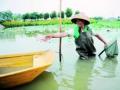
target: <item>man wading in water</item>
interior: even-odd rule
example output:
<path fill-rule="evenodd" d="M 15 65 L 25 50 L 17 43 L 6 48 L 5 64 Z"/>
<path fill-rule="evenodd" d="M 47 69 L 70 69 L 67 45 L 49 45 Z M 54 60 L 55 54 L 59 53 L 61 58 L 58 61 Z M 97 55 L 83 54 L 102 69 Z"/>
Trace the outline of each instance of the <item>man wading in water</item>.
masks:
<path fill-rule="evenodd" d="M 76 48 L 76 50 L 80 57 L 80 59 L 86 59 L 90 56 L 95 56 L 96 48 L 95 50 L 94 43 L 92 37 L 93 36 L 95 36 L 96 37 L 106 45 L 106 42 L 97 34 L 93 33 L 91 29 L 90 29 L 88 25 L 90 24 L 90 20 L 89 17 L 88 17 L 83 13 L 79 13 L 81 14 L 76 14 L 76 15 L 72 17 L 71 21 L 77 25 L 74 29 L 74 30 L 66 32 L 56 33 L 58 34 L 47 35 L 45 38 L 45 40 L 48 40 L 52 38 L 57 38 L 69 36 L 74 36 L 75 40 Z"/>

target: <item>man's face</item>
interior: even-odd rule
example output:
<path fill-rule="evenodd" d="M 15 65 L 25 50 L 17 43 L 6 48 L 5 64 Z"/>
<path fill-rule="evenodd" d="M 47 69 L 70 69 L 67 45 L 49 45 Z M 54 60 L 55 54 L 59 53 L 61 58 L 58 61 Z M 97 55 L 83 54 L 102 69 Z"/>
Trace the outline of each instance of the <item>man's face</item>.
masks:
<path fill-rule="evenodd" d="M 84 27 L 84 20 L 77 20 L 76 23 L 79 27 Z"/>

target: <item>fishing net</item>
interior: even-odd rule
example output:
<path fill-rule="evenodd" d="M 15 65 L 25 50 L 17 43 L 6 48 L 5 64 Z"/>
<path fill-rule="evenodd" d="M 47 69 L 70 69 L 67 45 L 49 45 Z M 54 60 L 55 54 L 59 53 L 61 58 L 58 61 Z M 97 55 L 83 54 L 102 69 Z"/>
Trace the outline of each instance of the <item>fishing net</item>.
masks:
<path fill-rule="evenodd" d="M 105 47 L 105 52 L 108 58 L 109 57 L 115 57 L 113 56 L 118 55 L 118 49 L 117 40 L 114 41 L 114 42 L 110 44 Z"/>
<path fill-rule="evenodd" d="M 105 50 L 105 52 L 108 58 L 109 57 L 113 57 L 117 55 L 118 55 L 118 49 L 117 40 L 113 41 L 113 42 L 108 44 L 108 45 L 104 47 L 104 50 L 100 52 L 99 57 Z"/>

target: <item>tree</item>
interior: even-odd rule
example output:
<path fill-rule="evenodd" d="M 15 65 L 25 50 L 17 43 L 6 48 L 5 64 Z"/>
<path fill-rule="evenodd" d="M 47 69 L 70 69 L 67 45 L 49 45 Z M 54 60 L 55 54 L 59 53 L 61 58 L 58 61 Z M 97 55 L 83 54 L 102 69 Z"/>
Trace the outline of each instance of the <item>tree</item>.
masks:
<path fill-rule="evenodd" d="M 0 22 L 5 21 L 11 21 L 13 19 L 13 15 L 12 17 L 13 13 L 10 11 L 3 11 L 5 12 L 0 12 Z"/>
<path fill-rule="evenodd" d="M 30 14 L 28 13 L 24 14 L 23 14 L 22 18 L 25 22 L 26 19 L 30 19 Z"/>
<path fill-rule="evenodd" d="M 61 18 L 64 18 L 65 16 L 65 14 L 63 10 L 61 13 Z M 58 17 L 60 17 L 60 13 L 58 13 Z"/>
<path fill-rule="evenodd" d="M 69 8 L 67 8 L 65 12 L 66 16 L 67 17 L 71 17 L 72 15 L 72 10 Z"/>
<path fill-rule="evenodd" d="M 119 17 L 118 15 L 117 20 L 120 21 L 120 16 Z"/>
<path fill-rule="evenodd" d="M 3 22 L 4 20 L 3 16 L 3 12 L 0 12 L 0 22 Z"/>
<path fill-rule="evenodd" d="M 13 15 L 11 11 L 6 11 L 4 12 L 3 13 L 3 19 L 6 21 L 11 21 L 13 19 L 12 16 Z"/>
<path fill-rule="evenodd" d="M 49 13 L 45 13 L 44 15 L 44 19 L 48 19 L 49 17 Z"/>
<path fill-rule="evenodd" d="M 98 17 L 94 17 L 95 20 L 102 20 L 104 18 L 99 16 Z"/>
<path fill-rule="evenodd" d="M 21 20 L 22 19 L 22 15 L 20 14 L 13 14 L 13 20 Z"/>
<path fill-rule="evenodd" d="M 35 20 L 39 19 L 39 14 L 36 12 L 34 12 L 30 14 L 30 19 L 34 19 Z"/>
<path fill-rule="evenodd" d="M 7 18 L 8 21 L 11 21 L 13 19 L 12 16 L 13 15 L 11 11 L 6 11 L 5 14 Z"/>
<path fill-rule="evenodd" d="M 50 15 L 51 19 L 52 19 L 57 17 L 57 15 L 55 11 L 53 11 Z"/>
<path fill-rule="evenodd" d="M 77 9 L 77 11 L 75 11 L 75 14 L 79 14 L 80 13 Z"/>
<path fill-rule="evenodd" d="M 44 16 L 41 12 L 39 15 L 39 19 L 42 19 Z"/>

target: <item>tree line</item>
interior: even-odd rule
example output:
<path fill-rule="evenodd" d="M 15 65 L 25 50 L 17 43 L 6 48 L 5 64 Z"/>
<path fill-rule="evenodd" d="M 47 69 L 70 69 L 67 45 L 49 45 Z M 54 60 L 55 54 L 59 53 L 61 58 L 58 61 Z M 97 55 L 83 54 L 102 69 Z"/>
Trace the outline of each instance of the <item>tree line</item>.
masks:
<path fill-rule="evenodd" d="M 15 14 L 10 11 L 4 11 L 0 12 L 0 22 L 9 21 L 13 21 L 11 20 L 18 21 L 22 21 L 20 20 L 25 21 L 27 21 L 25 20 L 30 21 L 43 20 L 52 19 L 59 18 L 60 17 L 60 13 L 61 14 L 61 18 L 69 18 L 73 15 L 75 14 L 79 14 L 80 13 L 79 10 L 76 10 L 74 13 L 72 9 L 68 8 L 66 10 L 61 12 L 62 13 L 54 11 L 53 11 L 49 13 L 50 12 L 42 13 L 35 12 L 29 13 L 19 14 Z M 98 17 L 94 17 L 91 19 L 98 20 L 103 20 L 103 17 L 97 16 Z M 119 15 L 117 18 L 114 19 L 120 21 L 120 17 Z"/>
<path fill-rule="evenodd" d="M 80 12 L 77 10 L 76 9 L 75 13 L 73 13 L 72 9 L 68 8 L 66 10 L 61 12 L 62 13 L 54 11 L 53 11 L 49 13 L 48 12 L 44 13 L 32 12 L 32 13 L 18 14 L 14 14 L 10 11 L 6 11 L 0 12 L 0 22 L 4 21 L 19 20 L 25 20 L 23 21 L 30 20 L 43 20 L 50 19 L 59 18 L 61 13 L 61 18 L 68 18 L 72 16 L 73 14 L 77 14 Z"/>

